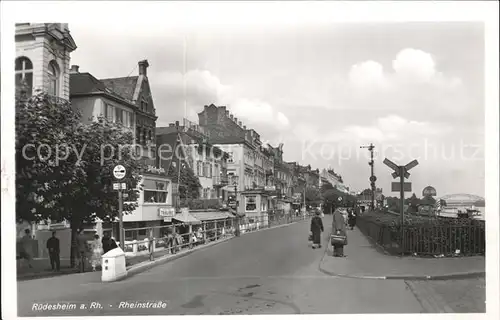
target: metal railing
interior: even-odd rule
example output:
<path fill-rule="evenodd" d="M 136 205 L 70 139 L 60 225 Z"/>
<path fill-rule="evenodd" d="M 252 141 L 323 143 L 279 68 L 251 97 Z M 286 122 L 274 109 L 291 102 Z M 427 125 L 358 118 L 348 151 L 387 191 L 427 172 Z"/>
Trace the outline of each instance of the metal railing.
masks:
<path fill-rule="evenodd" d="M 405 217 L 404 228 L 404 236 L 402 241 L 402 227 L 398 217 L 391 222 L 387 217 L 383 217 L 377 218 L 360 215 L 356 223 L 361 232 L 366 236 L 392 254 L 430 255 L 434 256 L 479 255 L 485 255 L 485 225 L 483 221 L 467 219 L 453 219 L 439 218 Z"/>
<path fill-rule="evenodd" d="M 160 226 L 140 228 L 133 228 L 125 229 L 125 249 L 127 265 L 139 263 L 144 261 L 151 260 L 167 255 L 174 255 L 185 250 L 190 250 L 198 246 L 205 245 L 209 243 L 235 237 L 238 229 L 240 234 L 244 234 L 307 219 L 309 217 L 302 215 L 298 216 L 273 214 L 268 216 L 256 217 L 230 218 L 223 220 L 202 222 L 201 224 L 191 226 L 191 232 L 186 224 L 178 223 L 166 226 Z M 131 240 L 127 235 L 135 231 L 145 231 L 146 235 L 145 238 L 140 240 L 136 239 Z"/>

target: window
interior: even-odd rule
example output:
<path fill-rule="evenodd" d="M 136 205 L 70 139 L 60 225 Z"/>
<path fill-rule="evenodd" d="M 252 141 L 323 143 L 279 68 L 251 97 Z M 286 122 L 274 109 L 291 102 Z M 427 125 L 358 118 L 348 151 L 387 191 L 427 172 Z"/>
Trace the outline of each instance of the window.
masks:
<path fill-rule="evenodd" d="M 204 176 L 203 175 L 203 165 L 202 161 L 197 161 L 197 175 L 200 177 Z"/>
<path fill-rule="evenodd" d="M 55 96 L 58 96 L 59 88 L 59 69 L 56 62 L 55 61 L 51 61 L 48 66 L 48 77 L 49 81 L 48 94 Z"/>
<path fill-rule="evenodd" d="M 112 122 L 114 118 L 114 107 L 108 104 L 104 104 L 104 115 L 107 120 Z"/>
<path fill-rule="evenodd" d="M 121 124 L 123 124 L 123 110 L 118 108 L 115 108 L 115 122 Z"/>
<path fill-rule="evenodd" d="M 16 87 L 20 88 L 24 85 L 27 91 L 28 96 L 32 96 L 33 80 L 33 64 L 28 58 L 24 57 L 20 57 L 15 60 L 15 81 Z"/>
<path fill-rule="evenodd" d="M 144 203 L 167 203 L 168 187 L 168 182 L 166 181 L 160 180 L 146 179 L 143 184 L 144 186 Z"/>
<path fill-rule="evenodd" d="M 245 199 L 245 210 L 248 211 L 256 211 L 256 197 L 254 196 L 246 196 Z"/>
<path fill-rule="evenodd" d="M 136 143 L 139 144 L 140 144 L 141 140 L 141 129 L 142 128 L 138 127 L 136 129 Z"/>
<path fill-rule="evenodd" d="M 144 100 L 141 100 L 141 110 L 143 111 L 147 111 L 148 102 L 147 104 L 146 100 L 142 99 Z"/>
<path fill-rule="evenodd" d="M 205 163 L 204 170 L 205 168 L 204 172 L 204 176 L 208 178 L 211 178 L 212 176 L 212 168 L 211 163 Z"/>

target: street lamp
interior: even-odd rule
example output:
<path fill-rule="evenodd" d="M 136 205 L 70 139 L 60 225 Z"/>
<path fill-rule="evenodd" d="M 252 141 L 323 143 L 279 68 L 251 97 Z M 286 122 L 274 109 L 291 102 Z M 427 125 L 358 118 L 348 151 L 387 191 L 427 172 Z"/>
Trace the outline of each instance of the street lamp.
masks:
<path fill-rule="evenodd" d="M 370 152 L 370 162 L 368 163 L 371 168 L 371 174 L 369 179 L 372 192 L 371 195 L 371 206 L 373 211 L 375 208 L 375 197 L 376 185 L 375 183 L 377 179 L 375 175 L 374 174 L 374 149 L 375 147 L 371 142 L 369 146 L 360 146 L 360 148 L 367 148 Z"/>

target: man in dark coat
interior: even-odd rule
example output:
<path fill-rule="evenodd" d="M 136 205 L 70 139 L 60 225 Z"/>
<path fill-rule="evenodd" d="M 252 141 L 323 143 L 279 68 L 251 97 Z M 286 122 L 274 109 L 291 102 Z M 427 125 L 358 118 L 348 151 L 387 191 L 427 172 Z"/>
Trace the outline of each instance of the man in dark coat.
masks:
<path fill-rule="evenodd" d="M 50 237 L 47 241 L 46 245 L 49 255 L 52 270 L 60 271 L 60 242 L 58 238 L 56 236 L 56 231 L 52 232 L 52 237 Z"/>
<path fill-rule="evenodd" d="M 310 231 L 312 232 L 313 244 L 312 248 L 315 249 L 316 247 L 321 248 L 321 234 L 324 230 L 324 229 L 321 217 L 320 218 L 321 212 L 317 209 L 316 214 L 313 218 L 312 217 Z"/>
<path fill-rule="evenodd" d="M 103 254 L 109 251 L 118 247 L 114 240 L 110 237 L 109 232 L 105 232 L 103 236 L 102 241 Z"/>
<path fill-rule="evenodd" d="M 345 236 L 347 240 L 347 238 L 345 221 L 343 215 L 339 210 L 335 210 L 334 214 L 333 215 L 332 230 L 332 234 L 340 235 L 341 236 Z M 343 248 L 344 250 L 344 245 L 342 244 L 335 244 L 334 247 L 334 256 L 337 257 L 343 257 L 344 255 Z"/>

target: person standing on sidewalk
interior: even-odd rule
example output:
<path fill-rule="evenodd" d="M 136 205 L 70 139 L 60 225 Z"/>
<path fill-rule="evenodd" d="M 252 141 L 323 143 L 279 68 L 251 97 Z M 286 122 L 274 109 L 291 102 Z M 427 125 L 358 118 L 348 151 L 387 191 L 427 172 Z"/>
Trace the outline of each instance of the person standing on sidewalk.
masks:
<path fill-rule="evenodd" d="M 49 255 L 52 271 L 60 271 L 60 242 L 58 238 L 56 237 L 56 233 L 54 230 L 52 233 L 52 237 L 50 237 L 47 241 L 46 245 Z"/>
<path fill-rule="evenodd" d="M 99 238 L 99 235 L 95 234 L 94 239 L 91 243 L 91 247 L 92 251 L 91 259 L 92 271 L 96 271 L 97 266 L 100 265 L 103 251 L 102 244 Z"/>
<path fill-rule="evenodd" d="M 312 249 L 321 248 L 321 234 L 324 230 L 324 228 L 321 217 L 320 218 L 321 213 L 319 209 L 316 212 L 316 216 L 312 218 L 311 223 L 310 231 L 312 232 L 312 238 L 313 242 Z"/>
<path fill-rule="evenodd" d="M 88 250 L 86 240 L 83 233 L 83 229 L 79 229 L 78 232 L 76 239 L 77 253 L 77 257 L 78 269 L 81 273 L 85 272 L 85 261 L 87 258 L 87 254 Z"/>
<path fill-rule="evenodd" d="M 32 265 L 32 256 L 31 251 L 32 253 L 30 242 L 32 239 L 30 232 L 30 229 L 25 229 L 25 235 L 21 238 L 20 243 L 20 249 L 19 258 L 21 259 L 25 259 L 27 262 L 30 269 L 33 268 Z"/>
<path fill-rule="evenodd" d="M 345 237 L 346 237 L 347 240 L 346 227 L 346 223 L 342 213 L 338 209 L 334 211 L 333 215 L 332 230 L 332 234 L 334 234 Z M 345 244 L 335 244 L 334 247 L 333 245 L 334 249 L 333 255 L 336 257 L 344 257 L 344 251 L 343 253 L 344 245 Z"/>

